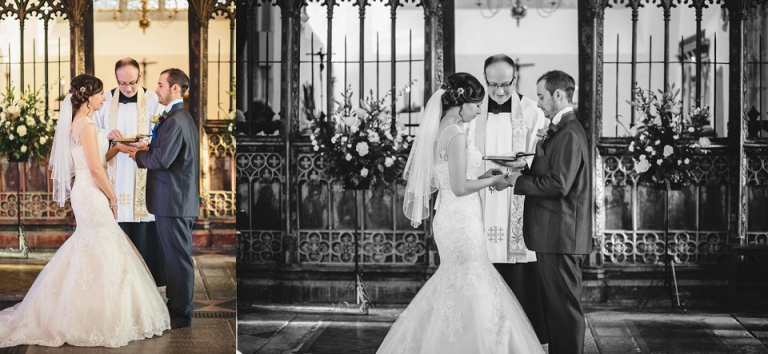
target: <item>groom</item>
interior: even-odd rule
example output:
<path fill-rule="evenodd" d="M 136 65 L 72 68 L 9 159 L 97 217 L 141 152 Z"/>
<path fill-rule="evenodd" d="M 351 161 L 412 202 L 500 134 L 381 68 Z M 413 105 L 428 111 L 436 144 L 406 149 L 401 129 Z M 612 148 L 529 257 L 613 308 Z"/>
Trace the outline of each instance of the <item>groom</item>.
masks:
<path fill-rule="evenodd" d="M 562 71 L 551 71 L 544 74 L 537 82 L 538 105 L 552 122 L 545 136 L 537 143 L 536 152 L 530 170 L 510 175 L 509 182 L 514 185 L 514 194 L 525 195 L 523 232 L 526 245 L 536 253 L 539 265 L 544 311 L 549 333 L 549 353 L 556 354 L 583 353 L 585 322 L 580 300 L 581 284 L 581 265 L 592 249 L 590 233 L 592 220 L 590 213 L 588 177 L 590 172 L 586 133 L 573 111 L 572 98 L 575 88 L 574 78 Z"/>
<path fill-rule="evenodd" d="M 185 109 L 182 97 L 189 87 L 189 78 L 182 70 L 173 68 L 164 70 L 160 76 L 156 92 L 160 104 L 166 107 L 152 132 L 152 140 L 148 148 L 131 154 L 139 167 L 148 169 L 147 188 L 147 208 L 156 218 L 156 223 L 162 251 L 167 281 L 167 297 L 172 329 L 187 327 L 191 326 L 193 308 L 192 303 L 194 279 L 193 261 L 191 256 L 192 226 L 195 219 L 199 214 L 199 149 L 198 132 L 190 113 Z"/>

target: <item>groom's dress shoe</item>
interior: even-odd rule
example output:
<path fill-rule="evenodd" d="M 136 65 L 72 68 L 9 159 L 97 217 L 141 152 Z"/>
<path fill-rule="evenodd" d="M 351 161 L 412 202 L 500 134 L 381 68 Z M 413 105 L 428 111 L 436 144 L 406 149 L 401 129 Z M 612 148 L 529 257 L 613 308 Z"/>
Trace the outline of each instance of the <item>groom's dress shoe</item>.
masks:
<path fill-rule="evenodd" d="M 191 323 L 184 323 L 180 321 L 173 319 L 171 319 L 171 328 L 172 330 L 177 329 L 190 327 L 191 325 Z"/>

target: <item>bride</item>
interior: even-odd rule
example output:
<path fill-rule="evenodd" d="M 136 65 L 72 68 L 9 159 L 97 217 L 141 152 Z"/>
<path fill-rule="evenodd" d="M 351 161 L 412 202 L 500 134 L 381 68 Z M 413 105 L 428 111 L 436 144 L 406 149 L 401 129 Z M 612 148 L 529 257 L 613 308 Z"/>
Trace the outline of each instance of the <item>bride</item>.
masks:
<path fill-rule="evenodd" d="M 122 347 L 132 341 L 160 335 L 171 327 L 168 310 L 148 270 L 132 244 L 116 222 L 116 195 L 109 182 L 105 168 L 106 162 L 118 153 L 130 153 L 131 147 L 120 145 L 108 150 L 108 140 L 93 124 L 92 115 L 101 108 L 105 100 L 102 81 L 91 75 L 83 74 L 72 80 L 70 93 L 62 103 L 49 164 L 52 174 L 54 199 L 61 207 L 69 197 L 77 224 L 75 232 L 61 247 L 43 269 L 21 303 L 0 312 L 0 347 L 23 345 L 61 346 L 66 343 L 77 346 Z"/>
<path fill-rule="evenodd" d="M 470 122 L 479 112 L 479 108 L 486 91 L 475 77 L 466 73 L 457 73 L 449 76 L 441 89 L 432 96 L 427 104 L 415 143 L 408 160 L 404 174 L 408 182 L 404 203 L 404 213 L 415 227 L 430 214 L 429 205 L 430 194 L 439 189 L 435 206 L 434 237 L 440 253 L 441 265 L 393 325 L 377 353 L 544 353 L 530 323 L 516 298 L 487 258 L 479 190 L 490 187 L 500 190 L 508 186 L 501 171 L 492 169 L 478 177 L 476 173 L 481 164 L 481 152 L 472 144 L 468 144 L 466 133 L 459 124 Z"/>

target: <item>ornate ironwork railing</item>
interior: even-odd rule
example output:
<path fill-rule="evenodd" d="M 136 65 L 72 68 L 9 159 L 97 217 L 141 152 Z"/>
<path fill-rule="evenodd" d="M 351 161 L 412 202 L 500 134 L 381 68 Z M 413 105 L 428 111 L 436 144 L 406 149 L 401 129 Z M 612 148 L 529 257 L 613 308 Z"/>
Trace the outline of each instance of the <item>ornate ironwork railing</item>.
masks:
<path fill-rule="evenodd" d="M 359 200 L 355 198 L 355 191 L 336 191 L 332 189 L 324 170 L 326 165 L 322 157 L 311 151 L 309 143 L 297 147 L 297 171 L 293 186 L 288 185 L 284 175 L 286 160 L 280 150 L 279 137 L 272 142 L 267 142 L 256 145 L 240 146 L 237 159 L 238 211 L 238 228 L 240 232 L 238 244 L 238 259 L 248 263 L 267 263 L 312 265 L 350 265 L 354 263 L 355 211 L 360 217 L 357 225 L 360 231 L 360 263 L 366 265 L 429 265 L 427 234 L 423 229 L 413 229 L 402 213 L 403 184 L 396 186 L 394 192 L 383 190 L 365 191 Z M 284 188 L 294 188 L 296 199 L 289 205 L 293 211 L 290 217 L 298 226 L 295 235 L 286 235 L 282 229 L 287 217 L 283 200 Z"/>
<path fill-rule="evenodd" d="M 634 163 L 626 151 L 627 142 L 619 139 L 612 139 L 600 145 L 600 158 L 602 162 L 604 226 L 599 243 L 603 264 L 614 266 L 638 266 L 655 264 L 664 254 L 664 192 L 641 184 L 633 171 Z M 732 166 L 729 162 L 728 145 L 716 144 L 704 155 L 698 156 L 694 162 L 697 167 L 695 182 L 670 194 L 670 245 L 668 253 L 677 264 L 686 265 L 723 264 L 728 251 L 729 235 L 734 232 L 729 227 Z M 768 222 L 764 221 L 768 196 L 768 160 L 763 149 L 748 150 L 747 188 L 749 196 L 746 208 L 748 223 L 745 245 L 768 244 Z"/>

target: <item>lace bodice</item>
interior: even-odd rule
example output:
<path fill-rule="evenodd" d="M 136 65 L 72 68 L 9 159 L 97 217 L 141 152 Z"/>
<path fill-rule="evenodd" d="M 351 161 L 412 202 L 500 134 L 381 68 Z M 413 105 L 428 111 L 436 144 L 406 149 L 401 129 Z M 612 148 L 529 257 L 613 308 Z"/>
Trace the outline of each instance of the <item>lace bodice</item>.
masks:
<path fill-rule="evenodd" d="M 483 259 L 487 261 L 487 256 L 483 237 L 482 214 L 479 193 L 473 193 L 459 197 L 455 195 L 451 189 L 450 182 L 448 147 L 455 142 L 455 137 L 467 134 L 460 126 L 451 126 L 445 129 L 438 140 L 438 150 L 435 173 L 439 182 L 439 192 L 438 199 L 435 205 L 436 213 L 434 224 L 435 238 L 440 253 L 442 265 L 459 265 Z M 467 139 L 466 152 L 467 159 L 466 179 L 476 179 L 482 162 L 482 153 Z"/>
<path fill-rule="evenodd" d="M 73 129 L 71 151 L 74 163 L 75 172 L 78 177 L 82 177 L 86 175 L 90 176 L 87 163 L 82 145 L 82 136 L 85 127 L 89 124 L 93 124 L 92 120 L 87 118 L 83 118 L 75 122 Z M 109 142 L 107 139 L 99 129 L 95 129 L 98 145 L 101 164 L 106 168 L 106 154 L 109 147 Z M 82 174 L 79 172 L 85 170 Z"/>
<path fill-rule="evenodd" d="M 456 125 L 447 127 L 442 133 L 437 143 L 438 150 L 435 169 L 435 174 L 438 180 L 440 193 L 438 202 L 442 203 L 453 200 L 457 198 L 451 190 L 448 160 L 448 148 L 455 138 L 460 135 L 466 135 L 466 132 L 460 127 Z M 466 179 L 477 179 L 479 169 L 482 164 L 482 154 L 467 138 L 466 149 L 467 159 Z"/>

